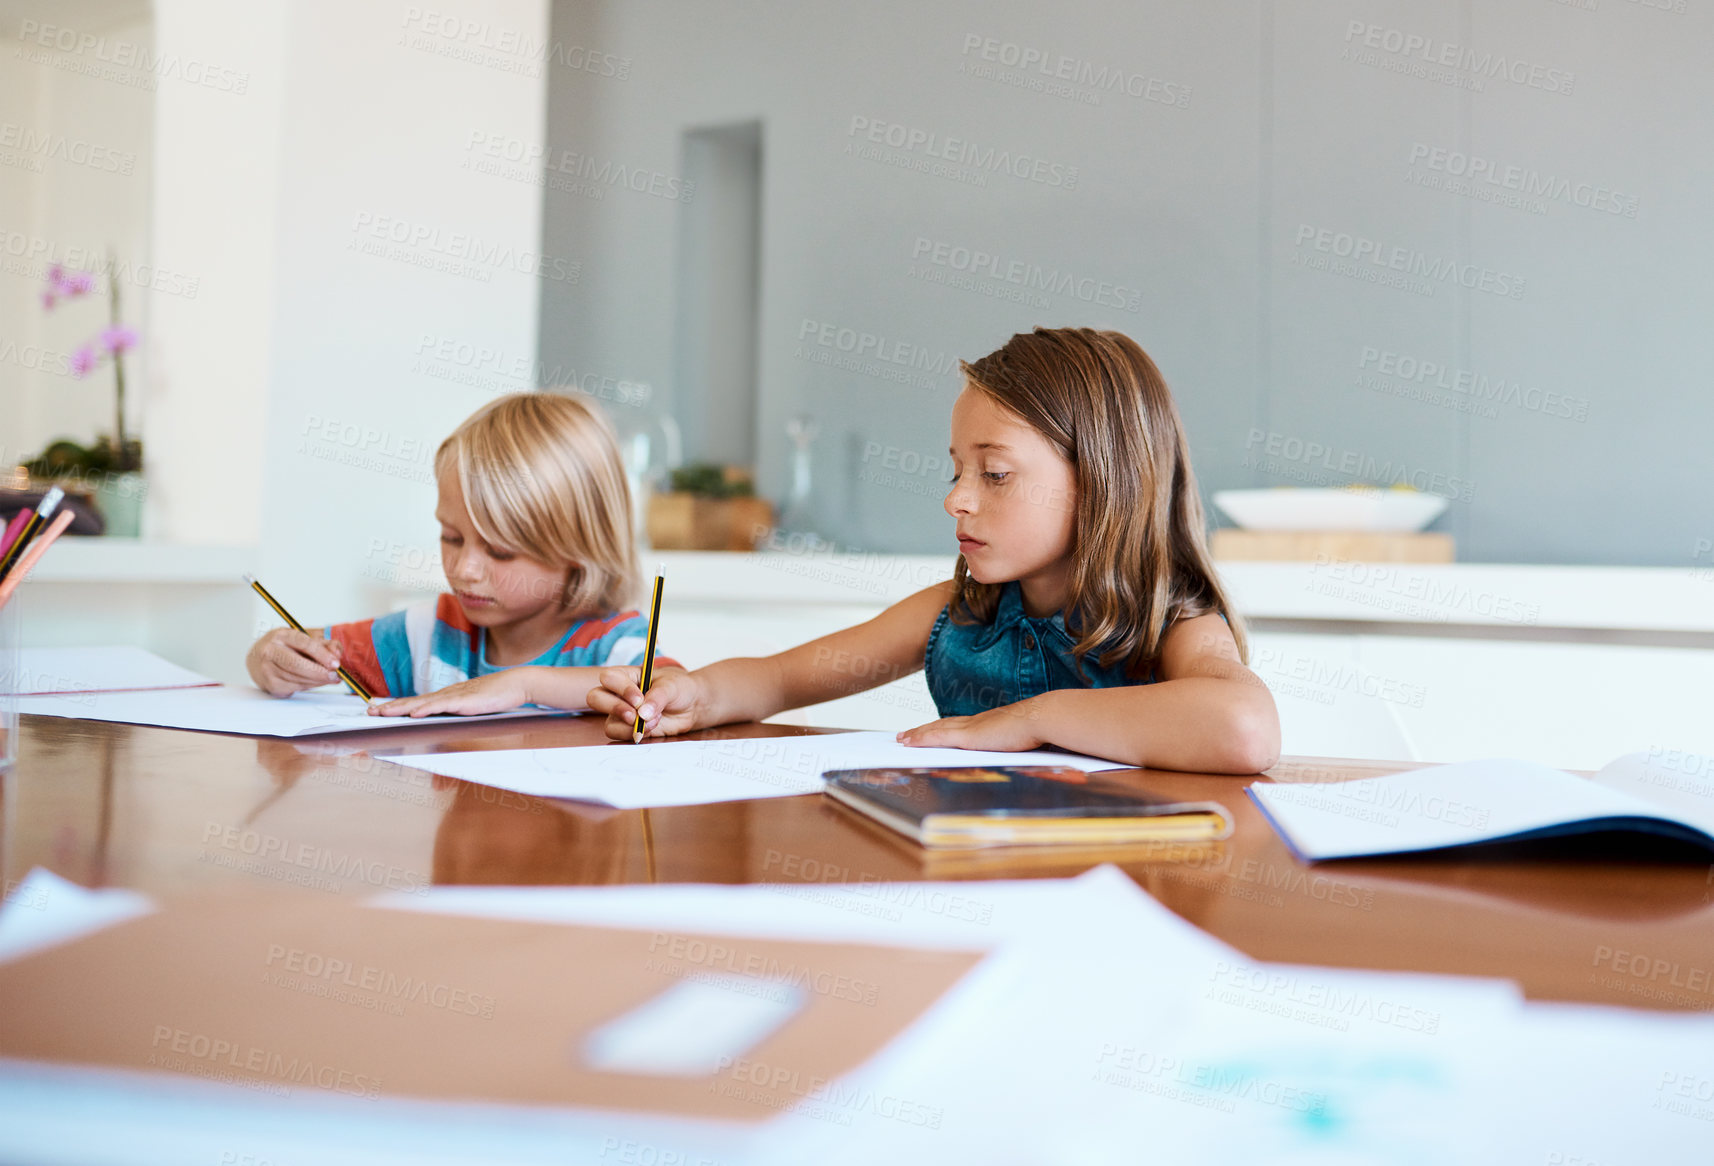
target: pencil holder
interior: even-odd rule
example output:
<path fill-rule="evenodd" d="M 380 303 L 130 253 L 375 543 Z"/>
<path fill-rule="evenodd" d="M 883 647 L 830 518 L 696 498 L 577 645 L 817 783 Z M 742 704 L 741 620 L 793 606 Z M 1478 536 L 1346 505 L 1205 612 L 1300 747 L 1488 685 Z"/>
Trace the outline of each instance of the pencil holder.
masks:
<path fill-rule="evenodd" d="M 0 608 L 0 777 L 10 773 L 17 759 L 19 718 L 18 693 L 21 687 L 19 651 L 21 597 L 15 592 L 11 600 Z"/>

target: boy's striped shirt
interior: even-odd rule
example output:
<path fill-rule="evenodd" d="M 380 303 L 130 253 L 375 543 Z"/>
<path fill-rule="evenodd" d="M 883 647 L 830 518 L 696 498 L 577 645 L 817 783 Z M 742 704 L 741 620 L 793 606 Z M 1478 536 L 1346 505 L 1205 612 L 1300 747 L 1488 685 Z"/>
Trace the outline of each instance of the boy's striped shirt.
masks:
<path fill-rule="evenodd" d="M 329 626 L 324 635 L 340 643 L 343 665 L 376 696 L 401 697 L 428 694 L 455 683 L 504 670 L 505 666 L 485 663 L 486 631 L 470 623 L 453 595 L 445 594 L 383 617 Z M 647 620 L 636 611 L 624 611 L 574 624 L 554 647 L 526 664 L 540 666 L 584 666 L 641 665 L 646 646 Z M 656 654 L 657 666 L 678 666 L 674 660 Z"/>

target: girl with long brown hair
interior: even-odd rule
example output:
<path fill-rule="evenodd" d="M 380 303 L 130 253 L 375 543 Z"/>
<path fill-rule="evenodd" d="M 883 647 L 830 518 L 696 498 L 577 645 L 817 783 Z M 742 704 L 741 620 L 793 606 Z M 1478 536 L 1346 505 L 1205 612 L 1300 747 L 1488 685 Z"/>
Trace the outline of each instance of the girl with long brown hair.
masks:
<path fill-rule="evenodd" d="M 766 717 L 779 711 L 855 693 L 923 668 L 941 719 L 899 734 L 905 744 L 1016 751 L 1051 745 L 1139 765 L 1200 772 L 1256 773 L 1277 760 L 1280 728 L 1270 692 L 1247 667 L 1245 632 L 1207 555 L 1203 514 L 1180 418 L 1154 361 L 1131 339 L 1115 331 L 1037 328 L 963 368 L 967 383 L 953 407 L 951 456 L 955 474 L 945 502 L 960 548 L 952 579 L 907 598 L 868 622 L 767 658 L 724 660 L 692 673 L 657 669 L 645 700 L 634 668 L 607 668 L 588 700 L 615 739 L 629 739 L 639 709 L 651 736 Z"/>

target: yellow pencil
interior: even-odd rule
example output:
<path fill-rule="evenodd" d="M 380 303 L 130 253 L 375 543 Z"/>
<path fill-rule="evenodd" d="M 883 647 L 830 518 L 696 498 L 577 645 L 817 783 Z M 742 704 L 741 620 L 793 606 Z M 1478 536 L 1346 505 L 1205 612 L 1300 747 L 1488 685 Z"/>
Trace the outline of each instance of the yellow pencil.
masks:
<path fill-rule="evenodd" d="M 307 634 L 307 630 L 251 575 L 244 573 L 243 578 L 269 605 L 293 629 Z M 371 694 L 351 673 L 342 666 L 336 670 L 339 677 L 351 688 L 354 693 L 366 701 L 373 699 Z"/>
<path fill-rule="evenodd" d="M 659 565 L 653 589 L 646 641 L 645 656 L 639 689 L 646 696 L 652 681 L 652 666 L 655 653 L 664 585 L 664 563 Z M 641 743 L 645 731 L 640 707 L 633 724 L 633 744 Z"/>

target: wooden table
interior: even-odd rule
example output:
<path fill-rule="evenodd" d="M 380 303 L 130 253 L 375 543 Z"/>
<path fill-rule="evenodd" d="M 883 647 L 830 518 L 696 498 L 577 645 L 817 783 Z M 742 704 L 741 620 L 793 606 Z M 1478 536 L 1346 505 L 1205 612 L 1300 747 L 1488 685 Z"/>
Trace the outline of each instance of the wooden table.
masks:
<path fill-rule="evenodd" d="M 815 883 L 1062 877 L 1111 861 L 1178 914 L 1257 959 L 1512 978 L 1532 997 L 1690 1010 L 1714 1009 L 1714 869 L 1700 851 L 1615 840 L 1490 849 L 1483 854 L 1306 865 L 1293 858 L 1242 791 L 1253 780 L 1130 769 L 1110 776 L 1153 792 L 1223 802 L 1236 815 L 1236 833 L 1225 843 L 971 855 L 933 855 L 819 795 L 634 812 L 547 801 L 399 767 L 367 753 L 526 748 L 600 743 L 601 725 L 592 718 L 538 718 L 290 740 L 264 739 L 25 716 L 19 765 L 0 793 L 0 866 L 9 887 L 38 865 L 86 886 L 123 886 L 158 895 L 267 886 L 308 894 L 359 895 L 438 884 Z M 1293 758 L 1269 772 L 1274 781 L 1339 781 L 1397 771 L 1405 764 Z M 786 735 L 816 731 L 751 723 L 700 734 L 725 737 Z"/>

